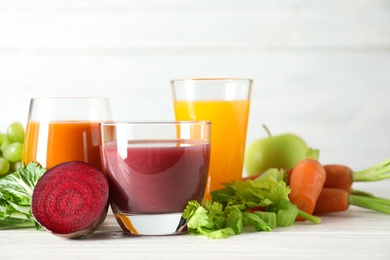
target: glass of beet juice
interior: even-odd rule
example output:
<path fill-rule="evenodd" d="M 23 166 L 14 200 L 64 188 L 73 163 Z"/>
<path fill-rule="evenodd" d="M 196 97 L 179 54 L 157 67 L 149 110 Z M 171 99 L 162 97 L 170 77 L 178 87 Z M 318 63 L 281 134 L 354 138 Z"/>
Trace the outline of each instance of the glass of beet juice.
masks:
<path fill-rule="evenodd" d="M 101 154 L 103 169 L 109 182 L 111 207 L 116 219 L 123 230 L 128 233 L 139 235 L 163 235 L 178 234 L 186 231 L 186 222 L 182 217 L 182 213 L 190 199 L 201 202 L 205 190 L 208 173 L 210 154 L 210 133 L 211 123 L 207 121 L 168 121 L 164 122 L 100 122 Z"/>

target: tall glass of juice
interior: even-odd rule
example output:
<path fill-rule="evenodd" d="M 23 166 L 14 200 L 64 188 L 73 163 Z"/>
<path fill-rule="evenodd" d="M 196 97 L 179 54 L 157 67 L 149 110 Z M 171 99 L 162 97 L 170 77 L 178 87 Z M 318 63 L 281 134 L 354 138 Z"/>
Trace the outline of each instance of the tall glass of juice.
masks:
<path fill-rule="evenodd" d="M 174 109 L 176 120 L 208 120 L 212 122 L 211 143 L 211 153 L 209 175 L 205 195 L 205 199 L 211 199 L 210 192 L 219 188 L 223 188 L 222 184 L 234 180 L 238 180 L 242 177 L 245 146 L 252 84 L 252 80 L 248 79 L 216 78 L 200 78 L 198 79 L 180 79 L 171 81 Z"/>
<path fill-rule="evenodd" d="M 183 212 L 189 200 L 196 200 L 200 203 L 204 194 L 207 178 L 210 154 L 210 122 L 204 121 L 173 121 L 171 122 L 116 122 L 100 123 L 101 127 L 103 170 L 106 174 L 110 189 L 110 205 L 117 221 L 124 231 L 136 235 L 166 235 L 182 233 L 186 230 L 186 222 L 182 217 Z"/>
<path fill-rule="evenodd" d="M 83 161 L 91 164 L 101 170 L 100 147 L 100 135 L 98 123 L 102 121 L 107 121 L 112 119 L 108 99 L 100 97 L 44 97 L 40 98 L 31 98 L 30 105 L 22 160 L 25 164 L 34 161 L 49 169 L 58 164 L 69 161 Z"/>

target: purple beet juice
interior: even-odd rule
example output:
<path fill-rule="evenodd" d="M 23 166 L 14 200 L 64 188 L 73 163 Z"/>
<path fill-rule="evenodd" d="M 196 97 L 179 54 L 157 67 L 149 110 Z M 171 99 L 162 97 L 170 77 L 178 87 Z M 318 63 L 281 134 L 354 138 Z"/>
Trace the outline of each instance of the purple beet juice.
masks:
<path fill-rule="evenodd" d="M 203 196 L 207 179 L 210 150 L 210 144 L 198 141 L 191 141 L 173 140 L 171 141 L 143 141 L 129 142 L 127 147 L 117 147 L 116 144 L 107 144 L 104 148 L 106 159 L 105 165 L 107 177 L 110 187 L 110 201 L 114 214 L 134 215 L 175 213 L 182 212 L 189 200 L 197 200 L 200 202 Z"/>

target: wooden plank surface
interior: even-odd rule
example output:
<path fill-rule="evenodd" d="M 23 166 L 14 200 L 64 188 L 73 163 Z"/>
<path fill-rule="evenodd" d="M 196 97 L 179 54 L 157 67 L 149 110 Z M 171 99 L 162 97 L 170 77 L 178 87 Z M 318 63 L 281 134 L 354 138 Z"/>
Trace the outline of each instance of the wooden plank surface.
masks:
<path fill-rule="evenodd" d="M 316 259 L 389 259 L 390 255 L 389 239 L 390 235 L 390 226 L 389 215 L 378 213 L 355 207 L 351 207 L 348 211 L 331 215 L 321 216 L 322 223 L 317 225 L 306 222 L 299 222 L 290 227 L 278 228 L 270 232 L 250 232 L 220 240 L 213 240 L 202 237 L 192 236 L 187 234 L 174 236 L 129 236 L 122 233 L 113 216 L 109 215 L 101 228 L 88 239 L 78 240 L 73 240 L 57 237 L 45 231 L 37 231 L 33 229 L 10 230 L 0 231 L 0 238 L 1 254 L 4 259 L 127 259 L 197 259 L 201 258 L 224 259 L 256 259 L 260 258 L 275 259 L 287 258 Z M 376 195 L 390 198 L 389 181 L 385 181 L 372 184 L 359 184 L 354 187 L 367 191 L 372 192 Z"/>

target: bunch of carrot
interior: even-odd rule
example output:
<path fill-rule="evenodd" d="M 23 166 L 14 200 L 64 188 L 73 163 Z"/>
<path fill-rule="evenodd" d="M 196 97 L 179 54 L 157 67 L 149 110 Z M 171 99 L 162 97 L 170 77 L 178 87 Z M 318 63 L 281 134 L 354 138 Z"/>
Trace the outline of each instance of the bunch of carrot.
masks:
<path fill-rule="evenodd" d="M 348 210 L 350 205 L 353 205 L 385 213 L 390 215 L 390 199 L 379 198 L 367 193 L 354 191 L 352 187 L 353 182 L 360 181 L 376 181 L 390 178 L 390 159 L 380 163 L 366 170 L 355 172 L 349 167 L 344 165 L 323 165 L 314 157 L 302 160 L 292 169 L 286 170 L 286 181 L 291 190 L 289 197 L 290 201 L 294 204 L 301 210 L 307 213 L 317 215 Z M 251 176 L 250 179 L 256 179 L 259 175 L 255 176 Z M 298 218 L 297 220 L 303 220 Z"/>

